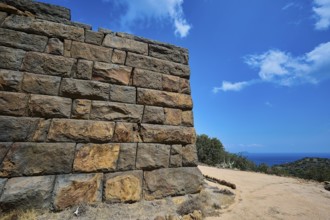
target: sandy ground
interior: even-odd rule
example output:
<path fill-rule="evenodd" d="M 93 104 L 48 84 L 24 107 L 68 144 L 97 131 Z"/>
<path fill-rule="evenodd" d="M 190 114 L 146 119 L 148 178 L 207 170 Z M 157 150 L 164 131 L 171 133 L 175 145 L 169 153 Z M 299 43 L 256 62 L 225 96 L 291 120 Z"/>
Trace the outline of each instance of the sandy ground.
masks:
<path fill-rule="evenodd" d="M 213 168 L 214 167 L 199 166 L 203 174 L 233 183 L 237 185 L 235 202 L 227 208 L 223 210 L 221 216 L 217 218 L 207 218 L 207 220 L 212 220 L 219 219 L 223 220 L 228 219 L 232 220 L 245 219 L 280 219 L 319 220 L 330 220 L 330 192 L 325 190 L 322 184 L 315 182 L 302 180 L 293 178 L 281 177 L 257 173 Z"/>

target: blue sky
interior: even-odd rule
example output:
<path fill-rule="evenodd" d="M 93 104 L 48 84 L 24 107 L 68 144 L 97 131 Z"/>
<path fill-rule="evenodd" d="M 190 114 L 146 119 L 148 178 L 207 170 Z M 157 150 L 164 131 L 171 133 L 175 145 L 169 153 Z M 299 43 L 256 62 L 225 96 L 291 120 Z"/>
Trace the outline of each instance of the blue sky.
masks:
<path fill-rule="evenodd" d="M 69 7 L 72 12 L 72 20 L 90 24 L 96 31 L 99 26 L 121 32 L 127 32 L 188 48 L 190 52 L 191 82 L 194 107 L 195 126 L 198 134 L 206 133 L 210 136 L 219 138 L 227 149 L 232 152 L 330 152 L 330 0 L 169 0 L 44 0 L 42 1 Z"/>

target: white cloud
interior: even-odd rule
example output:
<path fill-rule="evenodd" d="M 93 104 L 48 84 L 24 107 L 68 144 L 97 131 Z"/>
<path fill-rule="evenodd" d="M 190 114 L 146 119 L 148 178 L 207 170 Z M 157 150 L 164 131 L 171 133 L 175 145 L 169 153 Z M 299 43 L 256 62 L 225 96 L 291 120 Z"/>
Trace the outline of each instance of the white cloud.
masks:
<path fill-rule="evenodd" d="M 166 22 L 170 21 L 173 25 L 175 34 L 182 38 L 187 36 L 192 26 L 186 21 L 183 10 L 182 5 L 185 0 L 116 0 L 116 3 L 125 6 L 127 10 L 126 10 L 125 14 L 121 16 L 120 20 L 121 28 L 126 29 L 130 29 L 135 26 L 143 22 L 148 22 L 154 20 L 161 22 L 165 21 Z M 107 2 L 110 0 L 102 0 Z"/>
<path fill-rule="evenodd" d="M 221 87 L 214 87 L 212 91 L 216 94 L 217 93 L 221 90 L 226 92 L 227 91 L 239 91 L 246 87 L 247 86 L 251 84 L 251 82 L 247 82 L 247 81 L 232 83 L 227 81 L 223 81 Z"/>
<path fill-rule="evenodd" d="M 329 28 L 330 24 L 330 0 L 314 0 L 315 7 L 313 7 L 313 10 L 316 15 L 317 19 L 317 21 L 315 25 L 315 28 L 318 30 L 325 30 Z"/>

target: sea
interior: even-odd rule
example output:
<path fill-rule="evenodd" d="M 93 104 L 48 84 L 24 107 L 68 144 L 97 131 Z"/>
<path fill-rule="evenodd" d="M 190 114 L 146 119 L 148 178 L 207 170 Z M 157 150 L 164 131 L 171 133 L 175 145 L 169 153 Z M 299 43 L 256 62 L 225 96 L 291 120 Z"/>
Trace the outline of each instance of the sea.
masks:
<path fill-rule="evenodd" d="M 264 163 L 270 166 L 288 163 L 296 161 L 306 157 L 311 157 L 326 158 L 330 159 L 330 153 L 248 153 L 246 152 L 241 155 L 252 161 L 258 165 L 262 163 Z"/>

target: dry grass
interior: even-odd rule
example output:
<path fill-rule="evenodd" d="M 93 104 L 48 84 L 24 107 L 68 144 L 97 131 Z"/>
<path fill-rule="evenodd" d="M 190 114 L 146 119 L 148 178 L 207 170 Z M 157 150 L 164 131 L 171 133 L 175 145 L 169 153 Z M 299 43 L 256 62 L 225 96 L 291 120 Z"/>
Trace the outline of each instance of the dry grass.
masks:
<path fill-rule="evenodd" d="M 5 215 L 0 214 L 0 220 L 37 220 L 37 218 L 41 213 L 39 211 L 32 209 L 28 210 L 14 210 L 8 213 L 3 214 Z"/>

